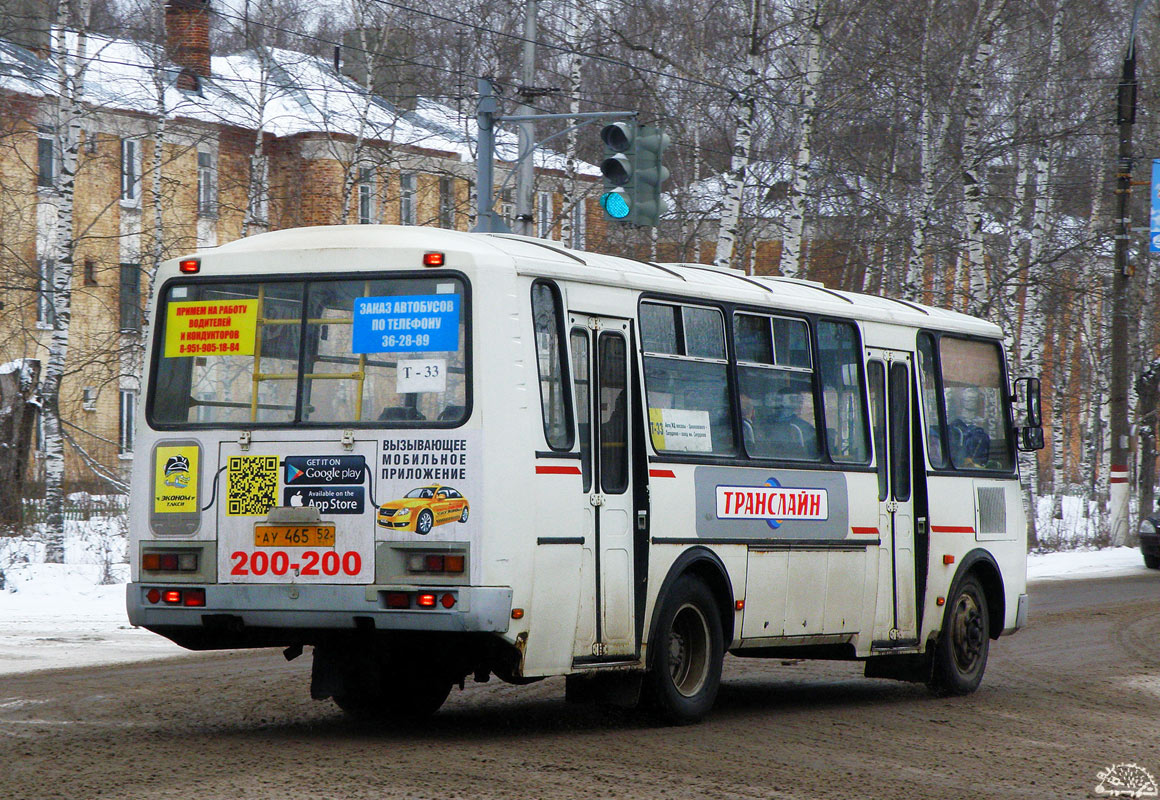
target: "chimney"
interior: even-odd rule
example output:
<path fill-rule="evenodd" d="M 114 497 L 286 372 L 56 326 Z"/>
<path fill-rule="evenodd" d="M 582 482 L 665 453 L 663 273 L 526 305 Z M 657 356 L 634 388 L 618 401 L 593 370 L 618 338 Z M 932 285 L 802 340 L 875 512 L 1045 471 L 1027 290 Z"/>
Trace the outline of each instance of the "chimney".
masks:
<path fill-rule="evenodd" d="M 211 55 L 209 39 L 209 20 L 210 0 L 168 0 L 165 9 L 166 42 L 170 58 L 183 69 L 178 79 L 178 89 L 196 90 L 200 79 L 211 74 Z"/>
<path fill-rule="evenodd" d="M 47 0 L 0 0 L 0 38 L 7 39 L 32 51 L 42 58 L 48 55 L 50 44 L 49 33 L 52 25 L 53 11 Z"/>

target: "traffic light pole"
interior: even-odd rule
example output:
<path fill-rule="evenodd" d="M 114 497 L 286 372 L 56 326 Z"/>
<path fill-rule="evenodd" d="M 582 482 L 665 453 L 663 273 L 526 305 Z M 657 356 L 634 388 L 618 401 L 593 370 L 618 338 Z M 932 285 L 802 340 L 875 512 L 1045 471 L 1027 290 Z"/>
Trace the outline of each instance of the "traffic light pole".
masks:
<path fill-rule="evenodd" d="M 583 120 L 537 142 L 527 152 L 521 151 L 517 166 L 526 162 L 531 164 L 534 147 L 545 143 L 574 129 L 598 120 L 636 117 L 638 112 L 597 112 L 550 114 L 522 114 L 503 116 L 497 114 L 498 105 L 491 79 L 480 77 L 477 81 L 478 96 L 477 113 L 478 133 L 477 137 L 476 194 L 476 223 L 472 231 L 480 232 L 512 233 L 500 214 L 494 211 L 495 197 L 494 176 L 495 154 L 495 127 L 498 122 L 518 123 L 529 121 L 570 120 Z"/>

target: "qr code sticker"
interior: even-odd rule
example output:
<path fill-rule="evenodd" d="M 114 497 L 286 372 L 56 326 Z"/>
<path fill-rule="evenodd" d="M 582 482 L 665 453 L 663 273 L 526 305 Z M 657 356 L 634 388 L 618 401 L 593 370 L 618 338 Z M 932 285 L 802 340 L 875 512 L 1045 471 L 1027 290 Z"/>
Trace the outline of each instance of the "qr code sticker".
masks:
<path fill-rule="evenodd" d="M 277 503 L 278 474 L 279 461 L 277 456 L 238 456 L 228 458 L 227 516 L 265 516 Z"/>

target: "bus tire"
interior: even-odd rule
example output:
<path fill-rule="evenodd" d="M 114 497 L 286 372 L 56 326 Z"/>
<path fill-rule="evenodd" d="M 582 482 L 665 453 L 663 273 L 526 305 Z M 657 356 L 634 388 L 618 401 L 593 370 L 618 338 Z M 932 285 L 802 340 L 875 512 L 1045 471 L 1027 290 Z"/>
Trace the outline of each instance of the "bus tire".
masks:
<path fill-rule="evenodd" d="M 357 719 L 368 721 L 416 721 L 428 718 L 438 711 L 449 695 L 452 685 L 451 680 L 441 677 L 436 671 L 408 670 L 396 668 L 387 668 L 380 685 L 359 687 L 356 691 L 336 694 L 333 699 L 344 712 Z"/>
<path fill-rule="evenodd" d="M 1143 554 L 1143 561 L 1146 568 L 1155 570 L 1160 568 L 1160 555 L 1155 555 Z"/>
<path fill-rule="evenodd" d="M 426 535 L 432 530 L 434 522 L 433 514 L 430 510 L 424 509 L 419 514 L 416 520 L 416 532 L 422 535 Z"/>
<path fill-rule="evenodd" d="M 938 696 L 965 695 L 974 692 L 981 682 L 988 657 L 990 636 L 988 611 L 986 597 L 981 585 L 975 575 L 969 573 L 959 582 L 946 609 L 943 627 L 935 646 L 929 687 Z"/>
<path fill-rule="evenodd" d="M 672 724 L 689 724 L 699 721 L 713 706 L 719 689 L 724 651 L 722 624 L 715 598 L 706 584 L 696 576 L 686 574 L 677 580 L 665 598 L 655 628 L 650 637 L 651 668 L 645 679 L 646 698 L 662 719 Z"/>

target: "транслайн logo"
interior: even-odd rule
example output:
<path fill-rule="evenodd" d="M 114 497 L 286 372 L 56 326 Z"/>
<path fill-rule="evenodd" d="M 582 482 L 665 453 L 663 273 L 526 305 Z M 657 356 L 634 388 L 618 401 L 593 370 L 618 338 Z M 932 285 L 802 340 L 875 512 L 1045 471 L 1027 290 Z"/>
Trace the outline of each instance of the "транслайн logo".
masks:
<path fill-rule="evenodd" d="M 774 531 L 786 520 L 826 521 L 829 515 L 827 490 L 820 488 L 796 487 L 783 487 L 775 477 L 771 477 L 761 486 L 717 485 L 716 490 L 716 517 L 723 520 L 763 519 Z"/>

